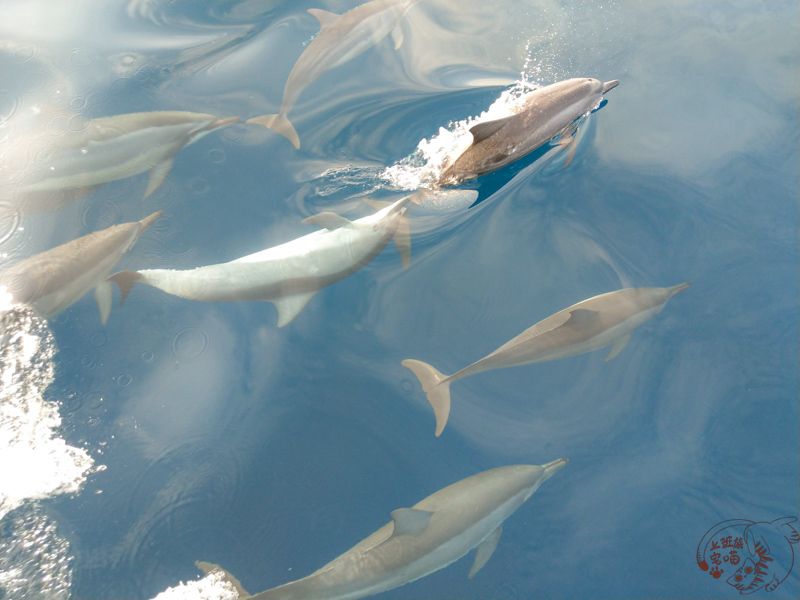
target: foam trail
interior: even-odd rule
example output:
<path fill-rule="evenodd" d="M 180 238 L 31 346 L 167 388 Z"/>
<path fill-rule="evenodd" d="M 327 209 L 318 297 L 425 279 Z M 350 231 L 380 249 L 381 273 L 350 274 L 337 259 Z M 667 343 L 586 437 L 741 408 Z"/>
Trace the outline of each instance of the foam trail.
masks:
<path fill-rule="evenodd" d="M 396 188 L 410 190 L 435 187 L 442 172 L 471 144 L 473 139 L 470 128 L 480 123 L 504 118 L 516 113 L 525 104 L 522 96 L 542 86 L 528 81 L 517 81 L 515 85 L 503 92 L 488 109 L 477 116 L 468 118 L 457 122 L 451 122 L 447 128 L 443 127 L 432 138 L 420 140 L 415 152 L 408 157 L 387 168 L 381 173 L 381 177 Z"/>
<path fill-rule="evenodd" d="M 175 587 L 171 587 L 157 595 L 153 600 L 239 600 L 239 594 L 231 583 L 225 578 L 225 574 L 220 571 L 214 571 L 197 581 L 182 583 Z"/>

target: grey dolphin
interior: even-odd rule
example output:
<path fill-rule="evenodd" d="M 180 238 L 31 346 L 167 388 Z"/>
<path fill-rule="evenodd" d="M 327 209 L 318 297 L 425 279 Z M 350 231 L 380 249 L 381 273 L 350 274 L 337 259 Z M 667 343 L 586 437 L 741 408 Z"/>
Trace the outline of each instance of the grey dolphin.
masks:
<path fill-rule="evenodd" d="M 40 125 L 19 138 L 10 138 L 0 151 L 0 164 L 3 168 L 0 177 L 0 195 L 14 207 L 24 213 L 59 210 L 66 203 L 86 195 L 102 184 L 148 171 L 150 175 L 145 197 L 153 193 L 167 177 L 177 152 L 210 132 L 238 121 L 239 116 L 220 119 L 210 114 L 176 111 L 162 111 L 134 113 L 91 119 L 54 107 L 40 107 Z M 47 129 L 54 119 L 63 119 L 68 125 L 63 131 Z"/>
<path fill-rule="evenodd" d="M 305 219 L 303 223 L 312 223 L 326 228 L 294 240 L 227 263 L 212 265 L 189 270 L 175 270 L 161 269 L 117 272 L 109 278 L 120 286 L 123 303 L 134 283 L 140 282 L 160 289 L 170 294 L 193 300 L 219 302 L 242 301 L 271 301 L 279 312 L 278 327 L 284 326 L 293 320 L 319 290 L 354 273 L 374 259 L 390 241 L 394 241 L 400 252 L 404 268 L 409 266 L 411 249 L 408 225 L 404 216 L 411 197 L 406 197 L 371 215 L 352 222 L 332 212 L 324 212 Z"/>
<path fill-rule="evenodd" d="M 51 317 L 74 303 L 88 291 L 94 288 L 102 324 L 106 324 L 111 308 L 111 285 L 106 279 L 110 271 L 123 255 L 129 251 L 139 237 L 163 212 L 159 211 L 139 221 L 120 224 L 84 236 L 52 249 L 23 260 L 0 274 L 0 290 L 11 295 L 13 303 L 29 305 L 44 317 Z"/>
<path fill-rule="evenodd" d="M 299 137 L 288 118 L 288 114 L 304 90 L 322 74 L 351 60 L 379 42 L 391 32 L 397 50 L 402 44 L 403 36 L 399 23 L 406 13 L 418 0 L 375 0 L 361 5 L 341 15 L 318 9 L 308 9 L 309 13 L 317 18 L 321 28 L 319 33 L 305 49 L 291 71 L 286 84 L 279 113 L 250 118 L 247 122 L 262 125 L 284 136 L 299 150 L 300 144 Z"/>
<path fill-rule="evenodd" d="M 445 567 L 477 548 L 469 578 L 474 577 L 490 558 L 500 540 L 503 522 L 531 497 L 540 485 L 568 462 L 565 457 L 543 465 L 516 465 L 497 468 L 476 474 L 440 490 L 409 508 L 400 508 L 391 513 L 392 520 L 352 548 L 309 576 L 254 595 L 250 597 L 237 579 L 213 564 L 198 562 L 197 566 L 207 573 L 220 569 L 242 597 L 254 600 L 354 600 L 389 590 L 416 580 Z"/>
<path fill-rule="evenodd" d="M 666 288 L 628 288 L 593 297 L 556 313 L 537 323 L 487 356 L 451 375 L 444 375 L 430 365 L 422 361 L 410 359 L 403 360 L 401 364 L 411 370 L 418 378 L 436 415 L 436 437 L 441 434 L 448 420 L 450 409 L 450 383 L 471 375 L 490 370 L 537 363 L 576 355 L 613 345 L 605 360 L 611 360 L 621 352 L 627 344 L 634 329 L 661 311 L 668 300 L 689 287 L 689 282 Z"/>
<path fill-rule="evenodd" d="M 555 83 L 530 92 L 522 98 L 522 106 L 515 114 L 496 120 L 479 123 L 470 129 L 473 137 L 472 144 L 443 171 L 439 179 L 439 185 L 452 185 L 488 174 L 523 157 L 561 133 L 560 145 L 565 146 L 577 143 L 574 121 L 598 106 L 604 94 L 618 85 L 618 80 L 604 82 L 589 78 L 576 78 Z M 570 154 L 566 164 L 572 159 Z"/>

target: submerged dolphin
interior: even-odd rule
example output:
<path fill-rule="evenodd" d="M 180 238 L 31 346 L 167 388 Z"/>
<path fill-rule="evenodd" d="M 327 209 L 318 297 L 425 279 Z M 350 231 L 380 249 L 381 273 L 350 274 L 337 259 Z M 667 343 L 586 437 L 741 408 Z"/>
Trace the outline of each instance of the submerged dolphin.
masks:
<path fill-rule="evenodd" d="M 576 78 L 563 81 L 537 89 L 521 98 L 522 106 L 514 115 L 495 120 L 479 123 L 470 129 L 473 139 L 472 143 L 440 176 L 438 185 L 451 185 L 476 178 L 494 171 L 523 157 L 541 146 L 557 135 L 561 134 L 560 146 L 572 145 L 567 163 L 571 160 L 577 140 L 575 133 L 575 120 L 597 107 L 600 103 L 604 94 L 618 85 L 618 80 L 604 82 L 589 78 Z"/>
<path fill-rule="evenodd" d="M 561 311 L 537 323 L 490 354 L 452 375 L 444 375 L 427 363 L 411 359 L 403 360 L 401 364 L 411 370 L 419 380 L 435 413 L 436 421 L 436 437 L 441 434 L 448 420 L 450 409 L 450 383 L 471 375 L 489 370 L 537 363 L 577 355 L 611 345 L 611 350 L 604 360 L 609 361 L 618 355 L 627 344 L 634 329 L 662 310 L 667 301 L 690 286 L 689 282 L 666 288 L 628 288 L 590 298 Z"/>
<path fill-rule="evenodd" d="M 379 42 L 391 32 L 397 50 L 403 42 L 403 35 L 399 23 L 406 13 L 418 0 L 375 0 L 361 5 L 341 15 L 318 9 L 308 9 L 309 13 L 318 19 L 321 28 L 319 33 L 308 45 L 294 66 L 287 80 L 279 113 L 251 118 L 246 122 L 262 125 L 284 136 L 299 150 L 300 144 L 299 138 L 287 115 L 303 91 L 322 74 L 351 60 Z"/>
<path fill-rule="evenodd" d="M 6 293 L 11 295 L 13 303 L 32 306 L 42 317 L 49 317 L 68 307 L 94 287 L 101 320 L 104 326 L 110 313 L 112 300 L 111 285 L 107 280 L 108 273 L 125 253 L 132 247 L 139 237 L 163 212 L 159 211 L 138 222 L 131 222 L 113 226 L 84 236 L 60 246 L 25 259 L 0 274 L 0 291 L 4 286 Z"/>
<path fill-rule="evenodd" d="M 411 197 L 406 197 L 373 214 L 352 222 L 332 212 L 323 212 L 303 220 L 326 228 L 286 243 L 225 263 L 202 267 L 191 270 L 173 270 L 163 269 L 117 272 L 109 278 L 119 286 L 124 301 L 134 283 L 141 282 L 186 299 L 216 302 L 245 301 L 271 301 L 279 312 L 278 327 L 284 326 L 295 318 L 317 291 L 354 273 L 373 260 L 392 239 L 396 243 L 405 269 L 410 263 L 410 235 L 404 215 Z"/>
<path fill-rule="evenodd" d="M 471 476 L 440 490 L 409 508 L 400 508 L 391 513 L 392 521 L 325 566 L 305 578 L 250 596 L 233 576 L 223 572 L 242 597 L 257 600 L 355 600 L 409 583 L 445 567 L 477 548 L 474 561 L 469 573 L 470 579 L 488 562 L 500 539 L 503 522 L 528 500 L 540 485 L 568 462 L 565 457 L 544 465 L 519 465 L 496 468 Z M 207 573 L 221 569 L 216 565 L 198 562 L 197 566 Z"/>
<path fill-rule="evenodd" d="M 54 107 L 40 108 L 39 121 L 47 120 L 20 138 L 8 140 L 0 155 L 2 198 L 24 213 L 59 210 L 66 203 L 86 195 L 102 184 L 148 171 L 151 175 L 144 197 L 151 194 L 162 184 L 170 170 L 177 152 L 210 132 L 238 121 L 239 117 L 219 118 L 209 114 L 173 111 L 135 113 L 91 119 Z M 49 122 L 58 118 L 64 119 L 68 126 L 65 131 L 48 131 Z"/>

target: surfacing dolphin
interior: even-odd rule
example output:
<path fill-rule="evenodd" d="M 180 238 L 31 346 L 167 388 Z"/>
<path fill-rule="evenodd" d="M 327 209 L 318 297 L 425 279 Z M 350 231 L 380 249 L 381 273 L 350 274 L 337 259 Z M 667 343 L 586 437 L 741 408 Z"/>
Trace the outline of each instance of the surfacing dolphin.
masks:
<path fill-rule="evenodd" d="M 476 474 L 440 490 L 409 508 L 400 508 L 391 513 L 392 520 L 352 548 L 309 576 L 257 594 L 249 596 L 237 579 L 216 565 L 198 562 L 197 566 L 207 573 L 220 569 L 242 597 L 254 600 L 354 600 L 389 590 L 421 578 L 445 567 L 477 548 L 473 564 L 469 572 L 470 579 L 487 563 L 499 542 L 503 522 L 531 497 L 540 485 L 568 462 L 565 457 L 543 465 L 516 465 L 497 468 Z"/>
<path fill-rule="evenodd" d="M 369 216 L 352 221 L 331 212 L 324 212 L 307 218 L 303 222 L 326 228 L 294 240 L 226 263 L 201 267 L 191 270 L 174 270 L 162 269 L 118 272 L 108 278 L 120 287 L 123 304 L 133 284 L 139 282 L 158 288 L 170 294 L 193 300 L 216 302 L 247 301 L 271 301 L 279 312 L 278 326 L 282 327 L 292 321 L 319 290 L 356 272 L 377 257 L 390 240 L 394 241 L 400 253 L 404 269 L 409 267 L 411 251 L 408 223 L 404 216 L 412 197 L 405 197 Z"/>
<path fill-rule="evenodd" d="M 287 115 L 303 91 L 325 72 L 349 61 L 381 41 L 390 32 L 397 50 L 403 42 L 403 35 L 399 23 L 406 13 L 418 0 L 375 0 L 361 5 L 341 15 L 319 9 L 308 9 L 309 13 L 318 19 L 321 28 L 318 34 L 305 49 L 294 66 L 287 80 L 279 113 L 250 118 L 247 122 L 262 125 L 284 136 L 299 150 L 300 146 L 299 138 Z"/>
<path fill-rule="evenodd" d="M 100 185 L 148 171 L 150 175 L 145 197 L 153 193 L 167 177 L 177 152 L 210 132 L 238 121 L 240 117 L 218 118 L 210 114 L 176 111 L 161 111 L 125 114 L 92 119 L 52 106 L 37 107 L 40 125 L 18 138 L 9 139 L 0 153 L 0 163 L 3 167 L 0 176 L 0 197 L 22 213 L 58 211 L 67 203 L 87 195 Z M 50 127 L 52 122 L 62 122 L 64 127 Z"/>
<path fill-rule="evenodd" d="M 530 92 L 521 99 L 522 104 L 515 114 L 496 120 L 479 123 L 470 129 L 473 139 L 472 144 L 443 171 L 439 179 L 439 185 L 452 185 L 488 174 L 525 156 L 561 133 L 559 144 L 563 147 L 570 146 L 570 152 L 565 167 L 571 161 L 577 141 L 575 120 L 599 106 L 604 94 L 618 85 L 618 80 L 604 82 L 589 78 L 576 78 L 555 83 Z"/>
<path fill-rule="evenodd" d="M 612 360 L 625 348 L 634 329 L 661 311 L 669 299 L 688 288 L 691 284 L 687 282 L 667 288 L 628 288 L 593 297 L 561 311 L 537 323 L 490 354 L 456 373 L 446 376 L 427 363 L 412 359 L 403 360 L 401 364 L 409 369 L 417 376 L 435 413 L 436 423 L 435 435 L 440 436 L 447 422 L 450 411 L 450 383 L 483 371 L 525 365 L 578 355 L 610 345 L 611 349 L 604 361 Z"/>
<path fill-rule="evenodd" d="M 111 284 L 107 280 L 108 273 L 125 253 L 132 247 L 139 237 L 163 212 L 159 211 L 140 221 L 120 224 L 84 236 L 52 249 L 23 260 L 0 274 L 0 290 L 10 294 L 14 304 L 29 305 L 44 317 L 50 317 L 68 307 L 93 288 L 102 324 L 105 325 L 111 310 L 112 298 Z"/>

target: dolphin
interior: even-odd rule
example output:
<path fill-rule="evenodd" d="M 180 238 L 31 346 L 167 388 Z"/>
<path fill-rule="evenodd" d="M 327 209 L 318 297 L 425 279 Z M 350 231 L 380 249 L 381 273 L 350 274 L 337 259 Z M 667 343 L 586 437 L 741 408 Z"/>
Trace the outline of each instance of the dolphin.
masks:
<path fill-rule="evenodd" d="M 578 138 L 576 134 L 576 119 L 598 107 L 604 94 L 618 85 L 618 80 L 603 82 L 590 78 L 574 78 L 549 85 L 530 92 L 520 99 L 521 107 L 512 115 L 495 120 L 478 123 L 470 129 L 473 139 L 471 145 L 452 162 L 441 174 L 438 183 L 443 186 L 456 184 L 488 174 L 525 156 L 561 133 L 559 145 L 563 147 L 571 146 L 566 165 L 571 161 Z"/>
<path fill-rule="evenodd" d="M 39 125 L 20 137 L 8 139 L 0 155 L 1 174 L 0 195 L 24 213 L 60 210 L 63 205 L 86 195 L 102 184 L 148 171 L 150 175 L 145 197 L 153 193 L 167 177 L 177 152 L 210 132 L 238 121 L 240 117 L 218 118 L 210 114 L 176 111 L 162 111 L 134 113 L 92 119 L 52 106 L 37 107 Z M 54 119 L 62 119 L 68 126 L 62 131 L 49 129 Z"/>
<path fill-rule="evenodd" d="M 319 34 L 308 44 L 291 71 L 286 84 L 279 113 L 250 118 L 247 122 L 262 125 L 284 136 L 299 150 L 300 142 L 298 135 L 288 118 L 288 114 L 303 91 L 325 72 L 349 61 L 375 45 L 391 32 L 396 50 L 402 45 L 403 35 L 399 23 L 406 13 L 418 0 L 375 0 L 361 5 L 341 15 L 319 9 L 308 9 L 309 13 L 318 19 L 321 28 Z"/>
<path fill-rule="evenodd" d="M 443 374 L 423 361 L 407 359 L 400 362 L 417 376 L 435 413 L 437 437 L 441 434 L 448 420 L 450 409 L 450 383 L 484 371 L 549 361 L 581 354 L 611 345 L 611 349 L 604 361 L 612 360 L 625 348 L 634 329 L 661 311 L 669 299 L 688 288 L 691 284 L 687 282 L 666 288 L 628 288 L 589 298 L 540 321 L 482 359 L 449 376 Z"/>
<path fill-rule="evenodd" d="M 226 263 L 201 267 L 191 270 L 174 270 L 162 269 L 118 272 L 110 277 L 120 288 L 123 304 L 134 283 L 141 282 L 160 289 L 170 294 L 193 300 L 217 302 L 244 301 L 271 301 L 279 312 L 278 326 L 282 327 L 292 321 L 319 290 L 356 272 L 377 257 L 390 240 L 394 241 L 400 253 L 404 269 L 409 267 L 411 247 L 407 221 L 404 217 L 411 196 L 397 201 L 367 217 L 352 221 L 331 212 L 323 212 L 302 221 L 326 228 L 294 240 Z"/>
<path fill-rule="evenodd" d="M 445 567 L 477 548 L 469 577 L 474 577 L 490 558 L 501 537 L 503 522 L 527 501 L 540 485 L 569 462 L 565 457 L 543 465 L 517 465 L 496 468 L 473 475 L 440 490 L 409 508 L 400 508 L 391 513 L 391 521 L 349 550 L 307 577 L 249 596 L 237 579 L 216 565 L 200 562 L 196 564 L 206 573 L 221 571 L 242 597 L 254 600 L 353 600 L 386 591 L 416 580 Z"/>
<path fill-rule="evenodd" d="M 129 251 L 140 236 L 163 212 L 159 211 L 139 221 L 120 224 L 84 236 L 52 249 L 30 257 L 21 261 L 0 274 L 0 289 L 4 288 L 14 304 L 29 305 L 45 318 L 55 315 L 78 300 L 88 291 L 94 288 L 102 325 L 106 323 L 110 313 L 112 300 L 112 286 L 107 280 L 108 273 L 125 253 Z"/>

